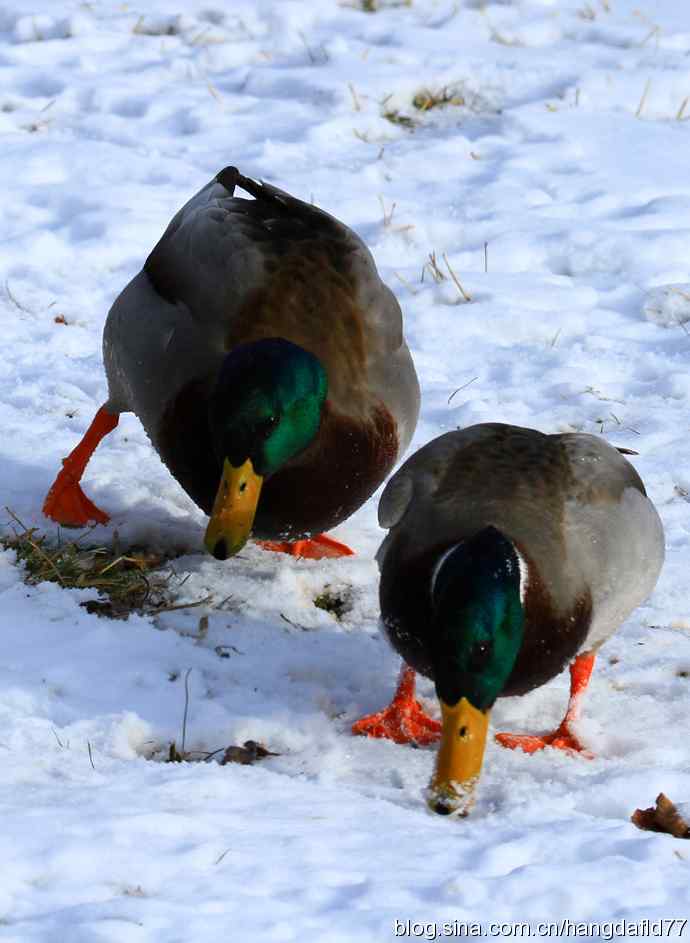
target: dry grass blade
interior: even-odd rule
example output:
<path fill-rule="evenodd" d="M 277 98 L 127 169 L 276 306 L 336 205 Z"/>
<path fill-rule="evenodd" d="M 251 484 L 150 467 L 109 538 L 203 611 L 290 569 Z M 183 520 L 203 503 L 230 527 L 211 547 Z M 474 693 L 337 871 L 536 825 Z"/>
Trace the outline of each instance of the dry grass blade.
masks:
<path fill-rule="evenodd" d="M 186 671 L 184 680 L 185 692 L 185 700 L 182 727 L 182 747 L 181 751 L 184 756 L 185 750 L 186 736 L 189 702 L 189 678 L 192 668 L 190 668 Z"/>
<path fill-rule="evenodd" d="M 386 228 L 390 227 L 397 204 L 393 202 L 389 210 L 387 210 L 385 204 L 383 196 L 380 194 L 378 198 L 382 209 L 383 219 L 383 226 Z"/>
<path fill-rule="evenodd" d="M 640 118 L 642 114 L 647 98 L 651 85 L 651 79 L 647 79 L 640 101 L 635 114 L 635 118 Z"/>
<path fill-rule="evenodd" d="M 396 271 L 392 272 L 396 278 L 407 288 L 412 295 L 416 295 L 417 291 L 408 280 L 404 278 L 401 274 Z"/>
<path fill-rule="evenodd" d="M 452 268 L 449 262 L 445 252 L 443 254 L 443 258 L 450 275 L 465 302 L 469 303 L 472 299 L 470 295 L 466 292 Z"/>
<path fill-rule="evenodd" d="M 428 259 L 423 266 L 420 281 L 423 282 L 426 269 L 428 268 L 435 282 L 439 283 L 447 278 L 440 269 L 437 262 L 435 251 L 429 253 Z"/>

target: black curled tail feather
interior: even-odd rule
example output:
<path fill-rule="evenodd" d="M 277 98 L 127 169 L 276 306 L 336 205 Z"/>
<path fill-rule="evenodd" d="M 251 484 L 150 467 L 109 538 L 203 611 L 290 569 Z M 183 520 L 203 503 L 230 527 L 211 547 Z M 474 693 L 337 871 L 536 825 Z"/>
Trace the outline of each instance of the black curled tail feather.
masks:
<path fill-rule="evenodd" d="M 233 166 L 227 166 L 216 175 L 216 181 L 227 189 L 231 196 L 234 195 L 235 187 L 242 181 L 247 178 L 242 178 L 237 168 Z"/>
<path fill-rule="evenodd" d="M 270 203 L 273 212 L 282 216 L 290 217 L 291 220 L 300 219 L 308 225 L 317 227 L 330 235 L 336 235 L 342 238 L 344 227 L 329 214 L 315 206 L 298 199 L 272 185 L 254 180 L 241 174 L 235 166 L 227 166 L 216 175 L 216 180 L 233 196 L 236 187 L 240 187 L 259 202 Z"/>

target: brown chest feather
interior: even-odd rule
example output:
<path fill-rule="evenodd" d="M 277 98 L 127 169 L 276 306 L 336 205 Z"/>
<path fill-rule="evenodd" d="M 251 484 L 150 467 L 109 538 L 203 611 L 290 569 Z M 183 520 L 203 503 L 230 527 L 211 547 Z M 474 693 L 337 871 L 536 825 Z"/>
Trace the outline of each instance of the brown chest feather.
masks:
<path fill-rule="evenodd" d="M 526 693 L 542 685 L 561 672 L 575 655 L 586 638 L 592 616 L 592 602 L 589 593 L 579 597 L 569 613 L 556 614 L 547 591 L 538 579 L 533 579 L 526 591 L 524 637 L 519 655 L 501 696 L 512 696 Z M 440 546 L 395 568 L 384 564 L 381 576 L 380 593 L 382 620 L 391 643 L 405 661 L 417 671 L 432 679 L 435 675 L 429 654 L 429 634 L 432 630 L 431 575 L 434 565 L 447 546 Z"/>
<path fill-rule="evenodd" d="M 398 440 L 394 420 L 383 404 L 376 407 L 369 422 L 358 422 L 334 412 L 327 401 L 317 439 L 306 450 L 265 481 L 261 493 L 253 533 L 260 539 L 298 539 L 332 528 L 347 518 L 368 499 L 391 470 L 397 458 Z M 210 514 L 221 474 L 221 465 L 214 453 L 206 417 L 208 395 L 204 384 L 196 382 L 184 388 L 166 408 L 154 444 L 162 459 L 183 488 L 205 513 Z"/>

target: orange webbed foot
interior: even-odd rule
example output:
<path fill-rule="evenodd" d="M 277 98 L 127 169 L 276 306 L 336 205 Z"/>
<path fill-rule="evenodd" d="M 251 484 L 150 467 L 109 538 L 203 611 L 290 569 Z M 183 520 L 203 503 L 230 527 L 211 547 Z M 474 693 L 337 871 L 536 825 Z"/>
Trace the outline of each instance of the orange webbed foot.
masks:
<path fill-rule="evenodd" d="M 316 560 L 328 558 L 337 558 L 355 554 L 348 546 L 337 541 L 324 534 L 318 534 L 314 538 L 289 542 L 257 541 L 258 545 L 268 551 L 285 553 L 297 557 Z"/>
<path fill-rule="evenodd" d="M 381 739 L 389 739 L 400 744 L 414 743 L 420 745 L 427 745 L 439 741 L 441 733 L 441 724 L 428 716 L 417 701 L 405 709 L 392 705 L 382 711 L 361 718 L 352 725 L 352 734 Z"/>
<path fill-rule="evenodd" d="M 591 651 L 577 655 L 570 667 L 570 693 L 567 711 L 563 721 L 554 732 L 540 736 L 532 735 L 519 735 L 507 733 L 499 733 L 495 735 L 496 741 L 508 749 L 520 749 L 527 753 L 532 754 L 548 746 L 592 760 L 595 756 L 582 745 L 570 725 L 578 718 L 581 699 L 588 685 L 594 665 L 595 656 Z"/>
<path fill-rule="evenodd" d="M 108 514 L 98 508 L 84 493 L 80 485 L 65 466 L 59 473 L 45 500 L 43 507 L 43 514 L 65 527 L 82 527 L 91 522 L 106 524 L 109 520 Z"/>
<path fill-rule="evenodd" d="M 389 739 L 399 744 L 413 743 L 419 745 L 426 745 L 439 741 L 441 733 L 441 724 L 427 715 L 415 697 L 415 674 L 413 669 L 406 667 L 402 670 L 397 691 L 391 704 L 382 711 L 361 718 L 352 725 L 352 734 L 382 739 Z"/>
<path fill-rule="evenodd" d="M 119 414 L 111 414 L 104 405 L 97 412 L 92 422 L 79 443 L 63 461 L 63 465 L 45 499 L 43 509 L 45 515 L 63 526 L 81 527 L 92 521 L 101 524 L 106 524 L 109 520 L 109 516 L 88 499 L 82 490 L 79 483 L 91 456 L 101 440 L 118 425 Z"/>
<path fill-rule="evenodd" d="M 531 755 L 549 746 L 573 754 L 577 754 L 590 760 L 595 757 L 566 726 L 561 726 L 554 732 L 540 736 L 536 735 L 524 735 L 505 733 L 496 733 L 495 740 L 501 745 L 510 749 L 519 749 Z"/>

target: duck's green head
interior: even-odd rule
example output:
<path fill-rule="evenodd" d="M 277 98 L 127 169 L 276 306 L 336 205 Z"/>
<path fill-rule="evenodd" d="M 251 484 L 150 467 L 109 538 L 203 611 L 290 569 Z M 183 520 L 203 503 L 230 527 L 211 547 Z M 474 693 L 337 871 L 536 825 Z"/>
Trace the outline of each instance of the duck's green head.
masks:
<path fill-rule="evenodd" d="M 495 528 L 487 527 L 470 538 L 446 550 L 437 562 L 432 575 L 432 618 L 430 650 L 437 694 L 441 703 L 443 731 L 436 769 L 429 791 L 429 805 L 441 814 L 466 814 L 471 806 L 483 759 L 490 709 L 509 678 L 522 644 L 524 615 L 521 597 L 526 577 L 526 565 L 511 542 Z"/>
<path fill-rule="evenodd" d="M 317 434 L 327 393 L 327 375 L 319 359 L 301 347 L 281 338 L 270 338 L 238 346 L 227 355 L 211 398 L 209 418 L 214 447 L 223 470 L 205 540 L 206 548 L 218 559 L 225 559 L 241 550 L 250 535 L 263 481 L 309 445 Z"/>

